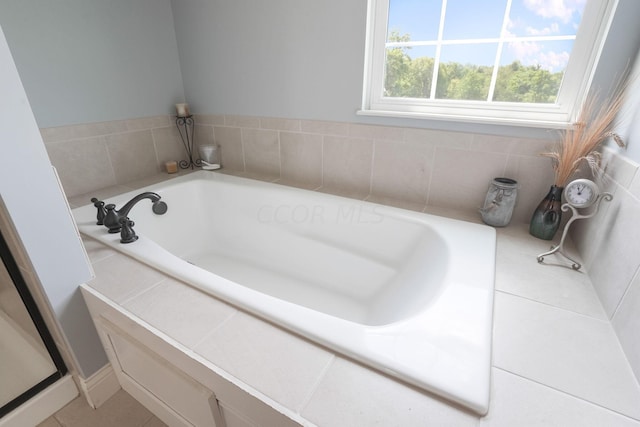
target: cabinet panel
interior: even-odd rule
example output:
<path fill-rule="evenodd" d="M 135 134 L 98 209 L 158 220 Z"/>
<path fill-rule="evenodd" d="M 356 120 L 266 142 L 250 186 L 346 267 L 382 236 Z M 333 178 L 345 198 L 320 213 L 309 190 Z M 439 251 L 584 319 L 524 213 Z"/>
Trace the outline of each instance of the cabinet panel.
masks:
<path fill-rule="evenodd" d="M 160 357 L 133 340 L 109 328 L 105 328 L 119 366 L 120 376 L 124 375 L 128 377 L 170 408 L 190 423 L 196 426 L 217 426 L 211 409 L 218 410 L 216 405 L 213 409 L 210 405 L 209 400 L 213 393 L 168 364 Z"/>

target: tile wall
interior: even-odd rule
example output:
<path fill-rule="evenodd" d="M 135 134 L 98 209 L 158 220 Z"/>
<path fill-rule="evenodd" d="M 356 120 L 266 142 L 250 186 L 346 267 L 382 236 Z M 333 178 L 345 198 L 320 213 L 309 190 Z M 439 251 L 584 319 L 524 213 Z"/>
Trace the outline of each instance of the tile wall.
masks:
<path fill-rule="evenodd" d="M 603 202 L 600 210 L 594 218 L 577 222 L 573 239 L 582 255 L 592 283 L 615 330 L 636 377 L 640 382 L 640 337 L 637 333 L 640 329 L 640 278 L 638 273 L 640 268 L 640 182 L 639 165 L 624 157 L 624 152 L 605 149 L 604 156 L 606 174 L 600 185 L 604 190 L 613 194 L 613 201 Z"/>
<path fill-rule="evenodd" d="M 518 199 L 511 223 L 527 223 L 535 207 L 552 184 L 553 176 L 549 160 L 538 155 L 549 147 L 549 140 L 531 139 L 346 123 L 224 115 L 198 115 L 196 121 L 195 139 L 198 144 L 217 142 L 221 147 L 223 167 L 225 171 L 296 186 L 418 210 L 456 209 L 477 216 L 492 178 L 503 175 L 519 181 Z M 637 377 L 640 378 L 640 341 L 634 333 L 640 326 L 640 279 L 637 274 L 640 260 L 640 229 L 635 222 L 640 216 L 640 174 L 636 174 L 638 167 L 616 153 L 607 150 L 607 179 L 604 184 L 615 196 L 611 203 L 605 203 L 595 219 L 575 222 L 574 238 L 596 289 Z M 41 131 L 52 162 L 57 169 L 66 192 L 69 197 L 163 173 L 165 161 L 185 158 L 173 118 L 167 116 L 146 118 L 43 129 Z"/>
<path fill-rule="evenodd" d="M 218 143 L 221 147 L 224 170 L 291 185 L 420 210 L 426 206 L 462 210 L 475 214 L 484 201 L 489 183 L 493 177 L 508 176 L 520 183 L 518 200 L 513 217 L 513 222 L 528 222 L 532 211 L 551 185 L 552 173 L 549 160 L 538 155 L 549 146 L 550 141 L 408 128 L 376 126 L 347 123 L 235 116 L 196 116 L 196 143 Z M 184 151 L 172 118 L 168 116 L 41 129 L 42 135 L 52 162 L 57 169 L 66 192 L 70 197 L 106 187 L 125 183 L 163 172 L 165 161 L 184 159 Z"/>

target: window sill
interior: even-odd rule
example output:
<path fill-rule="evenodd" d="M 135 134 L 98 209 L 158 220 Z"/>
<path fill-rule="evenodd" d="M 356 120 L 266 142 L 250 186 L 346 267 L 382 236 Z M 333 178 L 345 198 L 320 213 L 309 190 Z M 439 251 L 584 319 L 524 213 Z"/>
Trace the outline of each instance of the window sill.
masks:
<path fill-rule="evenodd" d="M 453 114 L 397 111 L 387 110 L 373 110 L 361 109 L 356 112 L 357 115 L 362 116 L 425 120 L 435 120 L 451 122 L 498 125 L 550 129 L 567 129 L 570 125 L 568 121 L 537 119 L 514 118 L 500 117 L 485 117 L 460 114 Z"/>

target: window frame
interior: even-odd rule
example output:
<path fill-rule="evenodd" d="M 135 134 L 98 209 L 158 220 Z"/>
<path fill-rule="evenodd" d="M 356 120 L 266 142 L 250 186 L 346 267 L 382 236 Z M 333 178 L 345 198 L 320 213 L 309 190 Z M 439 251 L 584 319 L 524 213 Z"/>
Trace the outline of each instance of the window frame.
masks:
<path fill-rule="evenodd" d="M 484 123 L 561 129 L 567 127 L 575 121 L 592 83 L 594 73 L 598 62 L 619 0 L 587 0 L 582 18 L 557 99 L 556 104 L 542 104 L 487 101 L 478 101 L 383 97 L 386 46 L 389 0 L 368 0 L 366 44 L 362 107 L 357 113 L 359 115 L 439 120 L 478 123 Z"/>

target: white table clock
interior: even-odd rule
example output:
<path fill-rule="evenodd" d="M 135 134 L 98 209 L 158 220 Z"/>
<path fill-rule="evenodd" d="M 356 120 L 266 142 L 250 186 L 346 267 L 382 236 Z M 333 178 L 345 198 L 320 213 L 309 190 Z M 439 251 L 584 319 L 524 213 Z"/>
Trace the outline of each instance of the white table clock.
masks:
<path fill-rule="evenodd" d="M 552 246 L 551 250 L 537 256 L 537 261 L 541 264 L 546 256 L 557 253 L 563 256 L 567 259 L 572 262 L 572 269 L 579 270 L 582 265 L 564 253 L 563 245 L 570 226 L 575 220 L 591 218 L 598 213 L 601 200 L 611 201 L 613 197 L 610 193 L 601 193 L 599 188 L 596 183 L 588 179 L 576 179 L 565 186 L 564 195 L 566 203 L 561 206 L 562 211 L 572 210 L 572 216 L 565 225 L 559 245 Z M 584 215 L 579 214 L 577 209 L 589 208 L 590 207 L 596 205 L 588 214 Z"/>

